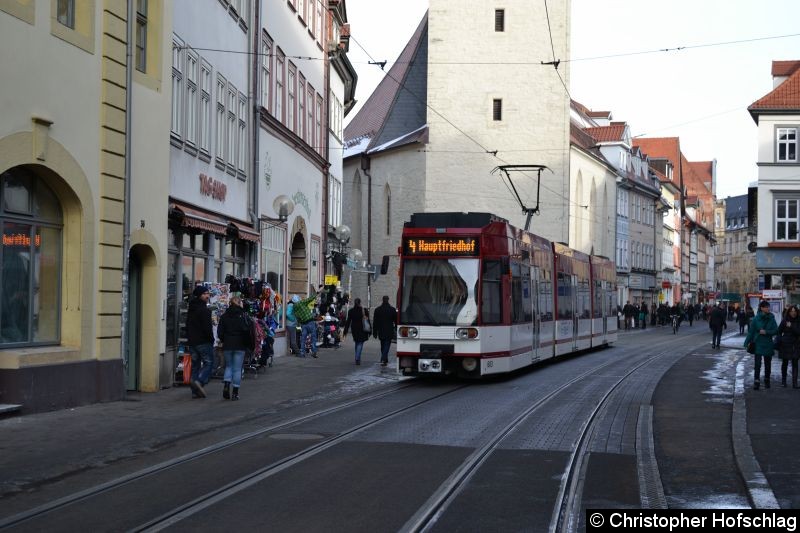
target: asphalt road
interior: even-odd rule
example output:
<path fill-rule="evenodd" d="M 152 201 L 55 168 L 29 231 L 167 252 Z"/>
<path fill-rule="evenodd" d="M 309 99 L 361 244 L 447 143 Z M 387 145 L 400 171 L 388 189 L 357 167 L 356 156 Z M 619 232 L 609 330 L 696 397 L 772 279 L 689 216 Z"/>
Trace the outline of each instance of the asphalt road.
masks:
<path fill-rule="evenodd" d="M 623 334 L 615 346 L 549 363 L 509 376 L 478 383 L 418 380 L 389 383 L 382 389 L 391 393 L 280 426 L 267 418 L 246 429 L 256 434 L 218 450 L 212 446 L 224 433 L 203 442 L 213 447 L 207 453 L 91 493 L 86 497 L 14 525 L 14 531 L 42 531 L 219 530 L 245 527 L 289 532 L 340 531 L 400 531 L 421 523 L 433 531 L 546 531 L 556 519 L 583 531 L 582 516 L 585 508 L 639 508 L 659 500 L 671 507 L 748 506 L 747 493 L 736 467 L 730 433 L 732 382 L 739 351 L 711 351 L 707 329 L 697 324 L 674 335 L 668 327 Z M 101 482 L 94 469 L 87 469 L 81 484 L 81 474 L 73 474 L 71 483 L 48 493 L 48 502 Z M 138 470 L 181 454 L 178 450 L 135 459 Z M 14 498 L 15 512 L 46 502 L 32 490 L 29 506 L 23 493 Z M 285 405 L 281 420 L 310 413 L 306 405 Z M 477 451 L 486 451 L 464 476 L 457 475 Z M 225 439 L 246 431 L 237 426 L 224 432 Z M 655 464 L 657 478 L 641 474 Z M 436 507 L 430 507 L 437 494 L 446 494 Z M 647 440 L 654 441 L 652 456 L 647 457 Z"/>

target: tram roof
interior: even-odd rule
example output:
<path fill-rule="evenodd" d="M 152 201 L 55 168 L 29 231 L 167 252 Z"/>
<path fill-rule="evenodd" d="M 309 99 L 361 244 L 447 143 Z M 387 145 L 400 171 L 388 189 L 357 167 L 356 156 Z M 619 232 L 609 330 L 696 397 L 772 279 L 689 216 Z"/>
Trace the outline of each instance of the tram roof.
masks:
<path fill-rule="evenodd" d="M 502 222 L 506 223 L 509 221 L 491 213 L 475 212 L 437 212 L 435 213 L 413 213 L 410 218 L 410 221 L 404 223 L 404 227 L 409 228 L 482 228 L 494 222 Z"/>

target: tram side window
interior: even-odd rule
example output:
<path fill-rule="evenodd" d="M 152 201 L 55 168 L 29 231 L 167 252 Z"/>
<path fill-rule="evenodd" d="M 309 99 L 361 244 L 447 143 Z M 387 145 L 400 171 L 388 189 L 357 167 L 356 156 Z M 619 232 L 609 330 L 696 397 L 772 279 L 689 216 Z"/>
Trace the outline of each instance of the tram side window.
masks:
<path fill-rule="evenodd" d="M 587 279 L 578 279 L 578 294 L 577 303 L 578 307 L 577 309 L 578 317 L 582 319 L 589 319 L 591 311 L 591 304 L 589 282 Z"/>
<path fill-rule="evenodd" d="M 512 294 L 512 323 L 521 323 L 525 321 L 525 315 L 523 307 L 523 281 L 521 273 L 521 268 L 519 263 L 511 263 L 512 282 L 511 286 Z"/>
<path fill-rule="evenodd" d="M 502 286 L 501 282 L 502 276 L 502 266 L 500 260 L 485 260 L 483 263 L 482 280 L 482 293 L 481 316 L 483 324 L 496 324 L 502 322 Z"/>
<path fill-rule="evenodd" d="M 574 315 L 572 292 L 572 286 L 570 276 L 559 272 L 557 276 L 558 304 L 558 320 L 571 320 Z"/>
<path fill-rule="evenodd" d="M 553 301 L 552 279 L 550 271 L 542 270 L 539 285 L 539 293 L 538 298 L 539 306 L 538 310 L 540 314 L 540 321 L 545 322 L 554 320 L 553 311 L 554 304 Z"/>
<path fill-rule="evenodd" d="M 603 314 L 602 310 L 604 306 L 603 299 L 603 290 L 601 281 L 595 280 L 594 283 L 593 306 L 593 318 L 602 318 Z"/>

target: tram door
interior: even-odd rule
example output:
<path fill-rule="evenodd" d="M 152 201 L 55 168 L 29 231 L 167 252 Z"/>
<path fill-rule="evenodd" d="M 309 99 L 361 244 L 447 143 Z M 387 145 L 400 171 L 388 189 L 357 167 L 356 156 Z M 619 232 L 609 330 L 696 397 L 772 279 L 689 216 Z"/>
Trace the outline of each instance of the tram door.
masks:
<path fill-rule="evenodd" d="M 541 359 L 540 348 L 540 334 L 541 336 L 540 324 L 539 293 L 540 268 L 533 266 L 530 272 L 530 291 L 531 297 L 533 330 L 532 349 L 532 363 Z"/>
<path fill-rule="evenodd" d="M 578 317 L 579 317 L 577 296 L 578 294 L 578 280 L 576 275 L 571 275 L 570 278 L 572 305 L 571 303 L 572 313 L 572 346 L 571 351 L 578 351 Z"/>

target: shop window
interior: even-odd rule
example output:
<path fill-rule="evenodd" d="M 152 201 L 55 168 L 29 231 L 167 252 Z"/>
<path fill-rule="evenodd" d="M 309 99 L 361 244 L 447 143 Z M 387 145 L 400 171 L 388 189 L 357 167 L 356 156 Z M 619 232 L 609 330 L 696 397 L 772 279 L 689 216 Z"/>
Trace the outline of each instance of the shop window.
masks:
<path fill-rule="evenodd" d="M 60 315 L 62 236 L 62 217 L 60 205 L 55 195 L 41 179 L 26 170 L 17 168 L 0 175 L 0 229 L 3 238 L 0 256 L 0 346 L 18 346 L 44 344 L 58 344 L 60 340 Z"/>

